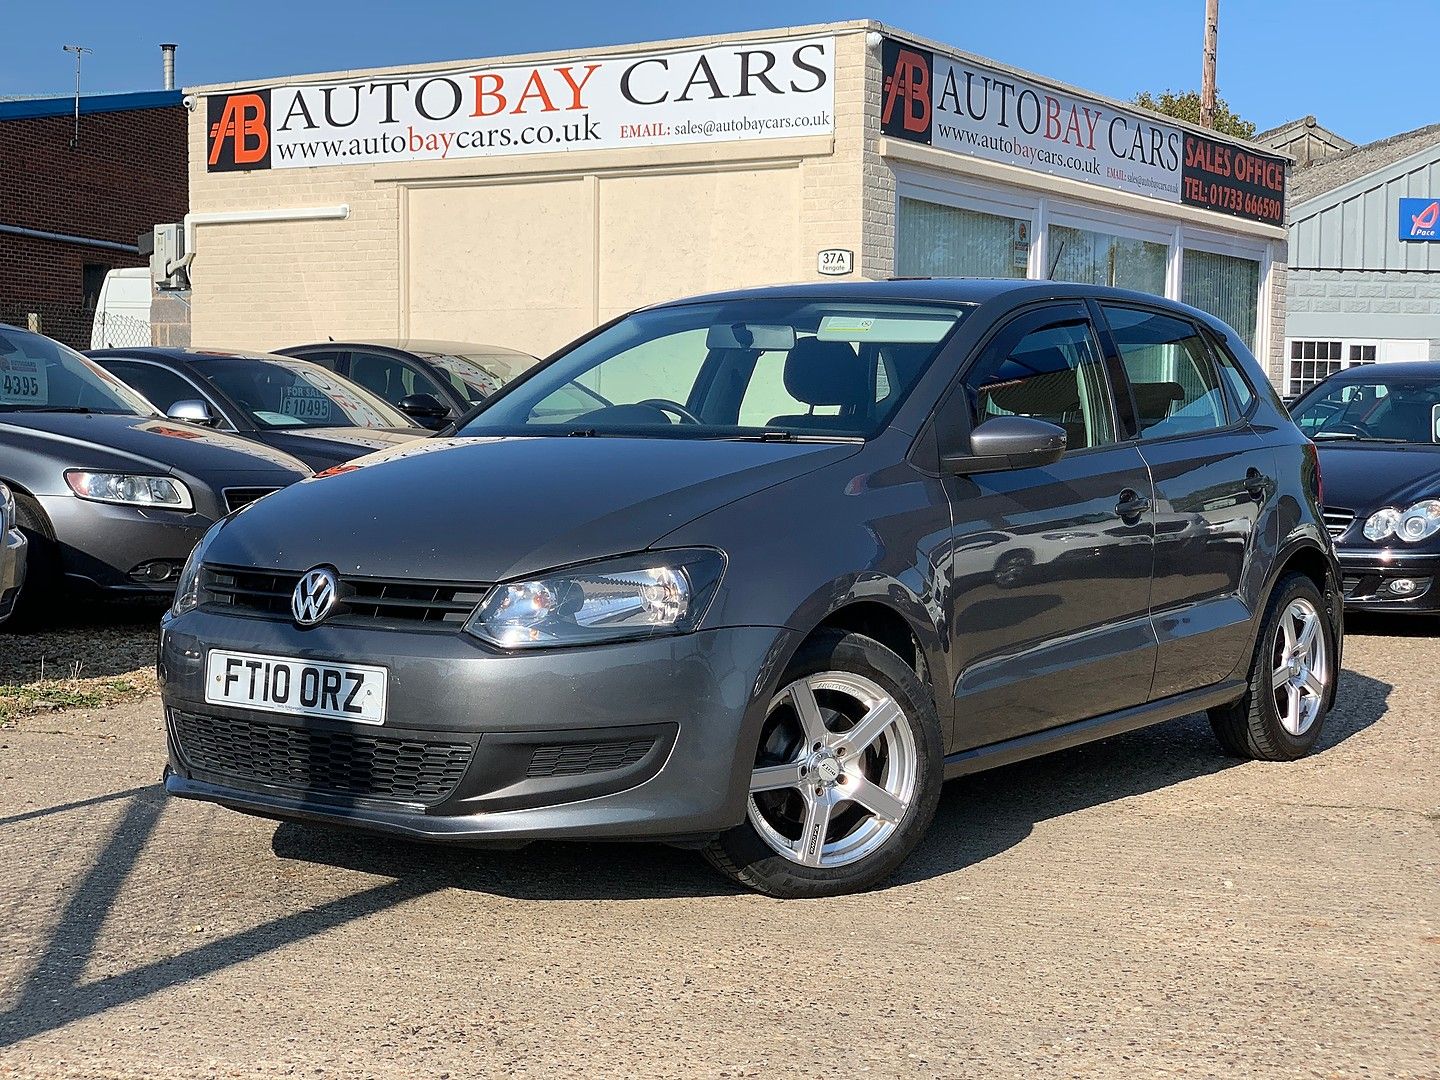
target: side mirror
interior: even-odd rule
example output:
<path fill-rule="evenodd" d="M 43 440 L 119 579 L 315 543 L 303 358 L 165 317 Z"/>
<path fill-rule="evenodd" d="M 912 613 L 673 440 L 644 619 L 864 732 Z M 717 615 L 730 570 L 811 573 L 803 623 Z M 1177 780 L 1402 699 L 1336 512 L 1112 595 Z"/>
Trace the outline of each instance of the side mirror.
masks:
<path fill-rule="evenodd" d="M 198 399 L 178 400 L 172 404 L 166 414 L 168 418 L 192 423 L 203 426 L 214 427 L 219 424 L 219 419 L 212 411 L 206 401 Z"/>
<path fill-rule="evenodd" d="M 997 416 L 982 422 L 971 432 L 968 451 L 950 452 L 942 454 L 942 464 L 947 471 L 963 475 L 1045 466 L 1057 462 L 1067 449 L 1067 435 L 1064 429 L 1048 422 L 1025 416 Z"/>
<path fill-rule="evenodd" d="M 413 393 L 402 398 L 398 404 L 399 409 L 412 418 L 423 420 L 435 420 L 450 417 L 450 409 L 430 393 Z"/>

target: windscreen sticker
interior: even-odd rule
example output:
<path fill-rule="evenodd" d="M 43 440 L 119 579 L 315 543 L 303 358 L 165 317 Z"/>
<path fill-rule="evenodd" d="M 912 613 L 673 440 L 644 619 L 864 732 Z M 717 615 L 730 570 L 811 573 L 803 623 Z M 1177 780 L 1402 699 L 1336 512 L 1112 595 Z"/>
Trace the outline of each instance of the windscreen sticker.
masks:
<path fill-rule="evenodd" d="M 14 353 L 0 355 L 0 403 L 16 405 L 48 405 L 48 373 L 44 361 Z"/>

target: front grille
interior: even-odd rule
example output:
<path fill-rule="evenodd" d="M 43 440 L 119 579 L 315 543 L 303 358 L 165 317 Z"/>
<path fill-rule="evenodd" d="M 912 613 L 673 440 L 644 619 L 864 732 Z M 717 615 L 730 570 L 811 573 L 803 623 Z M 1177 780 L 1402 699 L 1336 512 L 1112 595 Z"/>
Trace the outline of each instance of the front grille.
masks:
<path fill-rule="evenodd" d="M 581 744 L 543 745 L 536 748 L 527 772 L 528 777 L 548 777 L 571 776 L 620 768 L 637 764 L 655 744 L 653 737 L 632 740 Z"/>
<path fill-rule="evenodd" d="M 1334 507 L 1325 507 L 1323 513 L 1325 526 L 1332 538 L 1339 538 L 1349 529 L 1355 518 L 1355 512 L 1349 509 Z"/>
<path fill-rule="evenodd" d="M 340 577 L 339 602 L 327 622 L 355 625 L 419 624 L 428 629 L 454 628 L 463 624 L 487 592 L 489 586 L 368 577 Z M 298 572 L 207 565 L 202 570 L 201 588 L 205 603 L 218 607 L 269 615 L 289 616 L 292 593 L 302 574 Z"/>
<path fill-rule="evenodd" d="M 192 771 L 220 779 L 280 788 L 299 793 L 346 796 L 429 805 L 446 799 L 463 777 L 474 751 L 467 743 L 438 743 L 354 733 L 290 727 L 218 717 L 203 717 L 171 710 L 171 724 L 181 754 Z"/>
<path fill-rule="evenodd" d="M 229 488 L 222 491 L 228 512 L 232 512 L 278 490 L 278 487 L 259 487 L 255 488 Z"/>

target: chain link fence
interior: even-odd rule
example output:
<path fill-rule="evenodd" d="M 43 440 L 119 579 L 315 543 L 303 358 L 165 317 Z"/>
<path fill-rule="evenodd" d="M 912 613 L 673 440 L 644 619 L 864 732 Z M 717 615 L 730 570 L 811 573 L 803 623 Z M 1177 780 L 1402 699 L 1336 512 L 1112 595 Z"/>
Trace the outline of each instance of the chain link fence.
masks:
<path fill-rule="evenodd" d="M 96 310 L 78 305 L 8 301 L 0 296 L 0 322 L 28 329 L 38 316 L 40 332 L 78 350 L 91 349 L 93 332 L 94 347 L 134 347 L 149 346 L 152 342 L 151 326 L 148 320 Z"/>

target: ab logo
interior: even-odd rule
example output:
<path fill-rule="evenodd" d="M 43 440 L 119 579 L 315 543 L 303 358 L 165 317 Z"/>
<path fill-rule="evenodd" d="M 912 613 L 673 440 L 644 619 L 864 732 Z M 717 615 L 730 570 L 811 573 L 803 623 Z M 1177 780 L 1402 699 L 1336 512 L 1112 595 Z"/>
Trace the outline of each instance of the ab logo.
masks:
<path fill-rule="evenodd" d="M 882 129 L 885 134 L 927 143 L 931 142 L 933 54 L 906 46 L 887 38 L 882 49 L 882 66 L 884 74 L 882 93 Z"/>
<path fill-rule="evenodd" d="M 255 92 L 207 97 L 208 145 L 208 171 L 229 171 L 270 168 L 270 135 L 268 127 L 270 90 L 260 90 Z"/>

